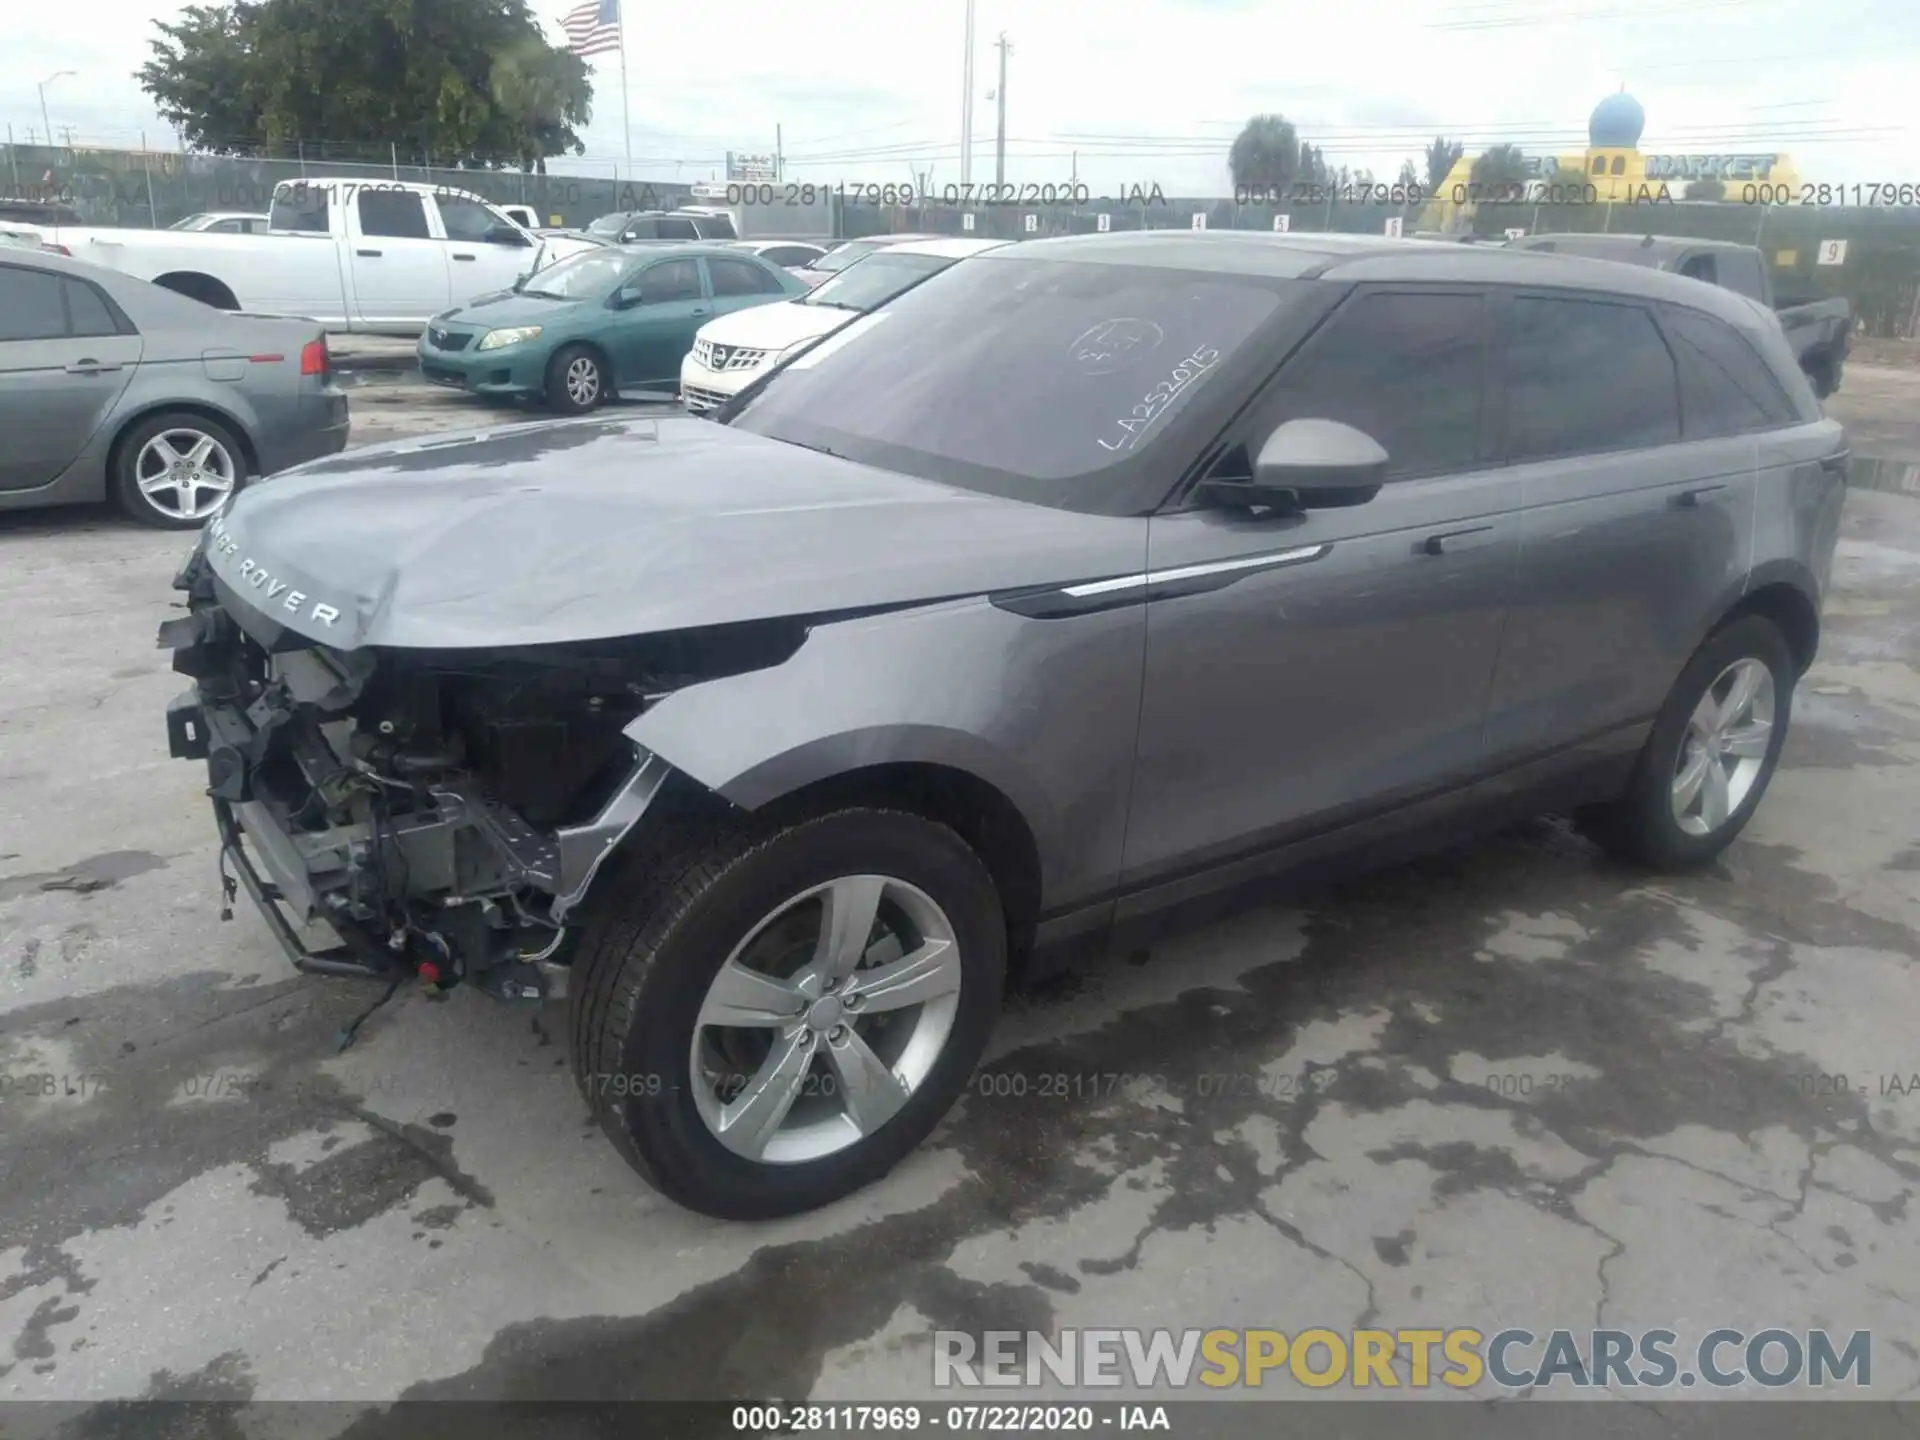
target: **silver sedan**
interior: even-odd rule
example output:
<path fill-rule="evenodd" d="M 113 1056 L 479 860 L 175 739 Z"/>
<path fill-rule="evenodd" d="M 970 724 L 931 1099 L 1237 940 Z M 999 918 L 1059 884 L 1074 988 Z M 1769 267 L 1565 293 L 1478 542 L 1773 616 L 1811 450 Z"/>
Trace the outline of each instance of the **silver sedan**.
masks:
<path fill-rule="evenodd" d="M 348 431 L 348 399 L 333 382 L 324 332 L 316 322 L 229 314 L 140 280 L 46 251 L 0 248 L 0 435 L 0 510 L 114 500 L 137 521 L 169 528 L 196 528 L 249 480 L 344 448 Z"/>

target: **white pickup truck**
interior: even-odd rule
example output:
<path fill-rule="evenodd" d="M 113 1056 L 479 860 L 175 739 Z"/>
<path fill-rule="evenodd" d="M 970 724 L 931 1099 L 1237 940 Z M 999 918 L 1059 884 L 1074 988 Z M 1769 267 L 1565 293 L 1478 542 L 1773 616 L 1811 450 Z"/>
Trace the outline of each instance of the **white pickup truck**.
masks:
<path fill-rule="evenodd" d="M 268 232 L 254 235 L 63 226 L 40 227 L 45 241 L 77 258 L 147 280 L 225 310 L 309 318 L 336 332 L 418 334 L 433 315 L 484 294 L 509 289 L 521 276 L 593 243 L 533 235 L 488 201 L 444 186 L 384 180 L 330 179 L 283 181 L 273 191 Z"/>

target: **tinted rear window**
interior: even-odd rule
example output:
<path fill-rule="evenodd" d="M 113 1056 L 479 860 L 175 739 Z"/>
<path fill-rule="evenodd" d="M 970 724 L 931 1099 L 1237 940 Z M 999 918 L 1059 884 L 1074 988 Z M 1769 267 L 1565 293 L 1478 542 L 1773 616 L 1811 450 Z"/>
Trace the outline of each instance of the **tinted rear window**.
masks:
<path fill-rule="evenodd" d="M 1522 297 L 1513 305 L 1513 331 L 1507 367 L 1509 453 L 1516 459 L 1541 458 L 1653 446 L 1680 439 L 1678 384 L 1674 361 L 1648 311 L 1636 306 L 1580 300 Z"/>
<path fill-rule="evenodd" d="M 994 258 L 946 269 L 878 311 L 844 327 L 776 375 L 733 421 L 744 429 L 929 478 L 1048 503 L 1073 503 L 1106 472 L 1153 451 L 1177 416 L 1281 306 L 1289 288 L 1306 284 L 1137 267 Z M 1169 458 L 1169 487 L 1181 467 Z"/>
<path fill-rule="evenodd" d="M 1748 432 L 1795 422 L 1796 417 L 1779 384 L 1749 344 L 1734 329 L 1707 315 L 1674 307 L 1666 311 L 1665 318 L 1679 367 L 1684 428 L 1688 438 L 1702 438 Z"/>
<path fill-rule="evenodd" d="M 319 186 L 301 183 L 279 187 L 274 193 L 269 220 L 270 228 L 283 231 L 324 234 L 329 232 L 329 198 L 325 189 Z"/>

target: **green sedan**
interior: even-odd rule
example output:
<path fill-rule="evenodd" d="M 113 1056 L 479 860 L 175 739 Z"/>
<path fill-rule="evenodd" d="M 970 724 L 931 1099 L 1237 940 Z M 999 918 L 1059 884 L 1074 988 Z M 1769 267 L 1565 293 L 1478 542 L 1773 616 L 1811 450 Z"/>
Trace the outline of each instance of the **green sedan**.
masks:
<path fill-rule="evenodd" d="M 489 397 L 541 400 L 560 414 L 583 414 L 625 388 L 677 388 L 682 361 L 700 327 L 718 314 L 807 294 L 806 283 L 745 250 L 709 244 L 607 247 L 583 253 L 525 279 L 512 291 L 482 297 L 432 318 L 417 346 L 421 369 L 426 380 Z"/>

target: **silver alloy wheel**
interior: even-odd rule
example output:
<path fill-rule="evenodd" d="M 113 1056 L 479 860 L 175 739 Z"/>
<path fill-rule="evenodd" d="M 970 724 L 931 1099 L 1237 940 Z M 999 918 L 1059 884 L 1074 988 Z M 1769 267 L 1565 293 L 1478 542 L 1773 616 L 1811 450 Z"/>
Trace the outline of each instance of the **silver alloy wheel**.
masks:
<path fill-rule="evenodd" d="M 698 1012 L 689 1060 L 695 1105 L 716 1139 L 739 1156 L 769 1164 L 803 1163 L 837 1153 L 874 1133 L 903 1107 L 931 1073 L 952 1031 L 962 983 L 961 957 L 952 924 L 938 904 L 916 887 L 891 876 L 848 875 L 796 895 L 755 924 L 716 973 Z"/>
<path fill-rule="evenodd" d="M 600 375 L 597 365 L 590 357 L 582 355 L 572 360 L 566 371 L 565 384 L 569 397 L 575 405 L 584 408 L 592 405 L 598 399 L 600 391 Z"/>
<path fill-rule="evenodd" d="M 1777 721 L 1777 694 L 1772 672 L 1762 661 L 1749 657 L 1734 661 L 1709 685 L 1689 718 L 1671 784 L 1672 816 L 1685 833 L 1698 837 L 1713 834 L 1743 805 L 1761 776 Z"/>
<path fill-rule="evenodd" d="M 142 495 L 156 512 L 178 521 L 196 521 L 210 516 L 233 491 L 236 481 L 235 462 L 223 443 L 211 435 L 188 425 L 172 426 L 146 441 L 135 460 L 135 480 Z"/>

